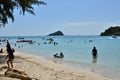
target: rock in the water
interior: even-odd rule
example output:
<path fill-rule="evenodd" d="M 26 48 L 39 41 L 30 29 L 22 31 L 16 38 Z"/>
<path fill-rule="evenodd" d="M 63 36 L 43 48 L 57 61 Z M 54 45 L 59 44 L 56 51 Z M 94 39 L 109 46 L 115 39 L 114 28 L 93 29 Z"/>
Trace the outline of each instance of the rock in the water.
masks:
<path fill-rule="evenodd" d="M 57 31 L 55 32 L 48 35 L 49 36 L 64 36 L 64 35 L 61 31 Z"/>
<path fill-rule="evenodd" d="M 114 36 L 112 35 L 116 36 L 120 36 L 120 26 L 113 26 L 107 29 L 103 32 L 99 35 L 101 36 Z"/>

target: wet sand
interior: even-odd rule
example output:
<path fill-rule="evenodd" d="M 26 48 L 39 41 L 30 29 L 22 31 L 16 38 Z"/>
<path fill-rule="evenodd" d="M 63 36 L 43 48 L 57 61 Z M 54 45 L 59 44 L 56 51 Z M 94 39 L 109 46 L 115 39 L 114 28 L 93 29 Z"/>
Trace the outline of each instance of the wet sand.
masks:
<path fill-rule="evenodd" d="M 31 80 L 36 80 L 34 79 L 39 80 L 113 80 L 108 78 L 107 78 L 91 72 L 89 71 L 81 70 L 77 70 L 67 66 L 60 64 L 55 63 L 54 61 L 43 58 L 44 57 L 39 57 L 34 55 L 26 54 L 19 52 L 15 52 L 14 66 L 13 70 L 14 69 L 25 72 L 27 75 L 27 76 L 31 78 Z M 1 69 L 0 72 L 0 80 L 19 80 L 21 79 L 6 77 L 4 76 L 4 72 L 8 69 Z M 7 66 L 7 65 L 4 60 L 3 62 L 1 60 L 1 64 L 0 67 Z M 2 55 L 4 54 L 0 55 L 0 56 L 4 57 L 5 55 L 6 54 Z M 5 59 L 1 59 L 3 60 Z"/>

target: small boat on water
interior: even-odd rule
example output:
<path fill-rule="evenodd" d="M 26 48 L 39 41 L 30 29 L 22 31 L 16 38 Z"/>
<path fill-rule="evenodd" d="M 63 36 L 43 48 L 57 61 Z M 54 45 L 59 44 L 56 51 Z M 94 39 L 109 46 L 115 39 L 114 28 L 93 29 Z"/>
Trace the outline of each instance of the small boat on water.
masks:
<path fill-rule="evenodd" d="M 24 37 L 19 37 L 16 39 L 24 39 Z"/>
<path fill-rule="evenodd" d="M 46 40 L 54 41 L 54 39 L 52 38 L 46 38 Z"/>
<path fill-rule="evenodd" d="M 112 38 L 117 38 L 117 36 L 113 35 L 112 34 Z"/>
<path fill-rule="evenodd" d="M 32 42 L 32 40 L 17 40 L 17 42 Z"/>

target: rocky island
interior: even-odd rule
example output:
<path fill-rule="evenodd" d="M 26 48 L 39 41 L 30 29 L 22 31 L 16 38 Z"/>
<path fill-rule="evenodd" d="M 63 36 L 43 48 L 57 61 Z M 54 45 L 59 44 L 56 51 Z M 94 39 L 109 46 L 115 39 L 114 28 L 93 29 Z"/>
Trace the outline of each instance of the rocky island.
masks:
<path fill-rule="evenodd" d="M 48 35 L 49 36 L 64 36 L 64 35 L 61 31 L 57 31 L 55 32 Z"/>
<path fill-rule="evenodd" d="M 114 36 L 112 35 L 116 36 L 120 36 L 120 26 L 113 26 L 115 27 L 111 27 L 107 29 L 103 32 L 99 35 L 101 36 Z"/>

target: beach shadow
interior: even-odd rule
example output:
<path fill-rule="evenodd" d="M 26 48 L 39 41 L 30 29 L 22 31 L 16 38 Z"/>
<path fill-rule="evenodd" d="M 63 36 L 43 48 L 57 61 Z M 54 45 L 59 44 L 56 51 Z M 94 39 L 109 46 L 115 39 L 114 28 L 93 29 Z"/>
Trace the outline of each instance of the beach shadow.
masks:
<path fill-rule="evenodd" d="M 0 69 L 0 77 L 5 77 L 4 73 L 6 69 L 7 71 L 8 67 L 6 66 L 1 66 Z"/>
<path fill-rule="evenodd" d="M 3 74 L 0 74 L 0 77 L 5 77 L 16 78 L 22 80 L 39 80 L 36 78 L 32 78 L 27 75 L 27 73 L 26 73 L 23 71 L 22 71 L 15 69 L 8 69 L 8 67 L 6 66 L 1 66 L 0 69 L 1 73 L 3 70 Z"/>

